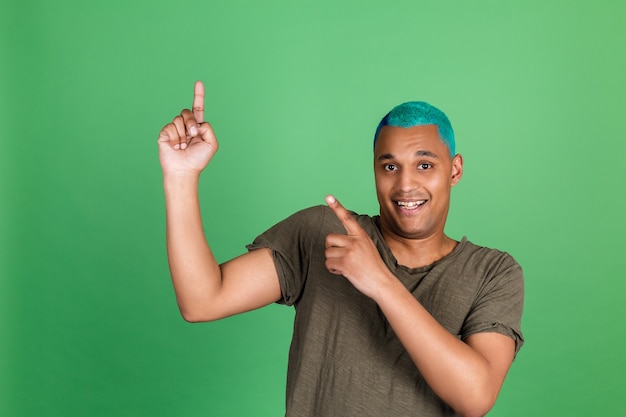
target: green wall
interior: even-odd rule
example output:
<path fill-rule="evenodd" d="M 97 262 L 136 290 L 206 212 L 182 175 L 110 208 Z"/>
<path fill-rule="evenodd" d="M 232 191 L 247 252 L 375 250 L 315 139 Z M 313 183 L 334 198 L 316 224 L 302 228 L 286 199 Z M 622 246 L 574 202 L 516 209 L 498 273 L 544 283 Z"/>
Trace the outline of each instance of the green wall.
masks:
<path fill-rule="evenodd" d="M 213 123 L 222 147 L 201 180 L 201 194 L 206 231 L 220 261 L 236 255 L 261 231 L 300 208 L 322 203 L 325 194 L 334 193 L 350 210 L 377 212 L 370 161 L 372 133 L 379 118 L 393 105 L 411 99 L 424 99 L 444 109 L 452 120 L 466 165 L 464 180 L 455 188 L 447 232 L 511 252 L 525 269 L 527 294 L 524 328 L 527 343 L 515 361 L 492 416 L 624 416 L 626 257 L 622 254 L 625 219 L 624 173 L 626 94 L 626 7 L 615 1 L 436 2 L 320 1 L 110 1 L 102 2 L 5 0 L 0 7 L 1 60 L 0 103 L 0 416 L 280 416 L 283 410 L 286 363 L 293 311 L 277 305 L 212 324 L 187 324 L 179 316 L 169 278 L 164 244 L 164 206 L 156 142 L 159 129 L 192 100 L 193 81 L 203 79 L 207 87 L 207 118 Z"/>

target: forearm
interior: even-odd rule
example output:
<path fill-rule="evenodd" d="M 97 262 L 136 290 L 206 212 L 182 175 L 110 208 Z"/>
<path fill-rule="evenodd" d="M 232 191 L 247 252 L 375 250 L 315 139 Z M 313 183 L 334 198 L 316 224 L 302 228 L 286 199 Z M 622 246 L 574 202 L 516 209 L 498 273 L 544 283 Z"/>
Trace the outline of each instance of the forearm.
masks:
<path fill-rule="evenodd" d="M 174 175 L 164 175 L 164 186 L 166 205 L 166 235 L 169 266 L 178 304 L 182 315 L 187 321 L 195 321 L 202 320 L 205 311 L 210 305 L 212 297 L 218 295 L 221 285 L 221 271 L 206 240 L 203 229 L 198 196 L 198 176 L 183 177 Z"/>
<path fill-rule="evenodd" d="M 418 369 L 434 392 L 461 415 L 484 415 L 489 411 L 496 399 L 501 383 L 494 379 L 487 360 L 480 353 L 450 333 L 436 321 L 397 279 L 390 279 L 380 292 L 376 300 L 396 334 L 412 358 Z"/>

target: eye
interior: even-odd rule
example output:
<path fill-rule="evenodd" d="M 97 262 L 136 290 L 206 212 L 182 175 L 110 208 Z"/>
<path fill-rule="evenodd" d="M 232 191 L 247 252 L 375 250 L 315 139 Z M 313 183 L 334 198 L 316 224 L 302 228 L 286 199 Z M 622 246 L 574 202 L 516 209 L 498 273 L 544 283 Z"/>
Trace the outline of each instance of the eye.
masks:
<path fill-rule="evenodd" d="M 395 164 L 385 164 L 383 167 L 384 170 L 387 171 L 396 171 L 397 169 L 397 168 Z"/>
<path fill-rule="evenodd" d="M 422 170 L 426 170 L 432 168 L 432 164 L 428 163 L 422 163 L 418 164 L 418 169 Z"/>

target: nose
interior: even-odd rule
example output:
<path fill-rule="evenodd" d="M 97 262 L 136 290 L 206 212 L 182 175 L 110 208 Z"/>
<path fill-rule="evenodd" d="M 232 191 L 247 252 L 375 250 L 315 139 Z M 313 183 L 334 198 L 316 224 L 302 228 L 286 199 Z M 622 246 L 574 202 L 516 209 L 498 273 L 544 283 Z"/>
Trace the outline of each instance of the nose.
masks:
<path fill-rule="evenodd" d="M 411 192 L 417 190 L 419 187 L 418 175 L 410 170 L 402 170 L 398 176 L 397 175 L 398 181 L 397 185 L 400 190 L 405 193 Z"/>

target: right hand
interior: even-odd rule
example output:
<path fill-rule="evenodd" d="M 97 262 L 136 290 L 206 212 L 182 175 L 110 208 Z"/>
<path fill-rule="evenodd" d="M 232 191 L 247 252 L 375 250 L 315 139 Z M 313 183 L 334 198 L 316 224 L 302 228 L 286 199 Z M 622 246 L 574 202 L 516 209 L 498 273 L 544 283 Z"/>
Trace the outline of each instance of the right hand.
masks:
<path fill-rule="evenodd" d="M 160 161 L 164 174 L 197 175 L 206 167 L 218 148 L 218 143 L 212 128 L 209 123 L 204 121 L 204 84 L 200 81 L 196 81 L 194 89 L 193 112 L 185 109 L 160 131 L 158 140 Z"/>

